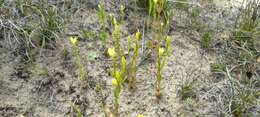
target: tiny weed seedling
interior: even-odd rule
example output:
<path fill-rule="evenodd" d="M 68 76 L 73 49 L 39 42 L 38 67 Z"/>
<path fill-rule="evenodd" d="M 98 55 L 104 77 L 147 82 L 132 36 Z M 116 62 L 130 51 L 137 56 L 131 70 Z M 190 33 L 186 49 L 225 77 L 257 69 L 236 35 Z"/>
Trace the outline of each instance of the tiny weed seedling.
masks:
<path fill-rule="evenodd" d="M 225 65 L 220 63 L 214 63 L 210 64 L 211 71 L 214 71 L 212 72 L 217 71 L 223 71 L 225 67 Z"/>
<path fill-rule="evenodd" d="M 168 58 L 170 51 L 171 53 L 171 48 L 172 48 L 170 36 L 167 36 L 166 38 L 166 42 L 165 49 L 161 47 L 158 46 L 157 48 L 157 52 L 156 67 L 157 70 L 156 75 L 156 90 L 155 95 L 158 97 L 162 96 L 161 95 L 161 91 L 160 93 L 161 87 L 162 73 L 161 73 L 164 66 Z M 166 52 L 165 50 L 166 48 Z"/>
<path fill-rule="evenodd" d="M 106 30 L 106 13 L 103 8 L 103 6 L 104 5 L 100 4 L 98 6 L 98 14 L 101 20 L 102 26 L 102 31 L 100 32 L 100 36 L 101 40 L 105 43 L 106 40 L 108 36 L 108 34 Z"/>
<path fill-rule="evenodd" d="M 214 35 L 213 31 L 209 30 L 206 30 L 202 35 L 201 43 L 200 43 L 202 48 L 209 48 L 212 41 L 213 35 Z"/>
<path fill-rule="evenodd" d="M 71 102 L 70 105 L 73 110 L 75 113 L 76 117 L 84 117 L 82 113 L 81 112 L 80 108 L 78 108 L 75 104 Z"/>
<path fill-rule="evenodd" d="M 111 12 L 109 15 L 109 20 L 111 28 L 113 25 L 113 14 Z"/>
<path fill-rule="evenodd" d="M 65 59 L 68 58 L 68 51 L 67 47 L 64 46 L 62 52 L 64 54 L 62 54 Z"/>
<path fill-rule="evenodd" d="M 84 88 L 86 79 L 85 78 L 86 74 L 85 73 L 85 69 L 81 62 L 81 60 L 78 52 L 77 43 L 77 37 L 70 37 L 70 42 L 72 46 L 73 54 L 76 66 L 79 71 L 79 77 L 81 84 L 81 88 Z"/>
<path fill-rule="evenodd" d="M 191 98 L 195 96 L 195 93 L 193 89 L 194 87 L 194 81 L 187 81 L 181 85 L 180 94 L 182 100 L 187 100 L 185 99 Z"/>
<path fill-rule="evenodd" d="M 128 71 L 129 87 L 132 88 L 133 88 L 136 80 L 136 75 L 137 67 L 136 63 L 137 64 L 138 53 L 139 49 L 139 44 L 138 44 L 139 42 L 140 34 L 139 30 L 138 30 L 135 35 L 135 37 L 134 50 L 133 55 L 131 59 L 129 64 L 128 65 Z M 128 52 L 130 52 L 130 38 L 132 37 L 128 37 Z"/>

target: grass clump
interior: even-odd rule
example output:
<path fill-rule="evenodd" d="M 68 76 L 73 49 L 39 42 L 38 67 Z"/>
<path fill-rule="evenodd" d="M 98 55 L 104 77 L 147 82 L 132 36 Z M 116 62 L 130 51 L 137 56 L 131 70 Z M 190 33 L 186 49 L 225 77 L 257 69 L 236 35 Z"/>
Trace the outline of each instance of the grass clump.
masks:
<path fill-rule="evenodd" d="M 201 43 L 200 43 L 202 48 L 209 48 L 211 44 L 214 34 L 214 32 L 210 30 L 206 30 L 206 31 L 202 33 L 202 36 Z"/>
<path fill-rule="evenodd" d="M 258 13 L 259 5 L 260 1 L 258 0 L 248 0 L 250 1 L 246 1 L 245 4 L 246 6 L 237 22 L 236 27 L 234 32 L 233 30 L 232 39 L 236 41 L 241 44 L 239 45 L 244 45 L 245 43 L 245 47 L 250 48 L 251 50 L 260 45 L 259 44 L 257 41 L 257 38 L 259 38 L 259 36 L 256 36 L 260 34 L 260 32 L 258 29 L 260 24 L 258 18 L 259 17 L 257 11 Z"/>
<path fill-rule="evenodd" d="M 43 1 L 40 1 L 36 3 L 26 2 L 21 2 L 23 1 L 19 2 L 18 1 L 17 6 L 21 9 L 22 14 L 26 16 L 24 17 L 27 17 L 28 24 L 27 22 L 26 25 L 22 27 L 22 30 L 29 35 L 29 39 L 33 42 L 35 42 L 32 44 L 45 46 L 46 44 L 47 43 L 55 41 L 58 37 L 58 35 L 63 29 L 64 24 L 65 22 L 61 15 L 59 15 L 58 9 L 57 7 L 53 5 L 47 4 Z M 33 16 L 37 16 L 35 18 L 31 17 Z M 27 4 L 24 4 L 21 3 L 26 3 Z M 19 3 L 20 3 L 22 4 L 18 4 Z"/>
<path fill-rule="evenodd" d="M 256 93 L 255 91 L 251 91 L 247 89 L 243 89 L 245 90 L 241 90 L 241 91 L 235 99 L 235 97 L 231 98 L 230 106 L 230 110 L 232 114 L 236 117 L 249 116 L 249 115 L 254 116 L 248 112 L 248 109 L 252 103 L 253 105 L 256 100 Z"/>
<path fill-rule="evenodd" d="M 190 81 L 189 81 L 185 82 L 185 83 L 181 85 L 180 94 L 182 100 L 185 100 L 189 98 L 193 98 L 195 95 L 195 93 L 193 89 L 194 89 L 194 82 Z"/>

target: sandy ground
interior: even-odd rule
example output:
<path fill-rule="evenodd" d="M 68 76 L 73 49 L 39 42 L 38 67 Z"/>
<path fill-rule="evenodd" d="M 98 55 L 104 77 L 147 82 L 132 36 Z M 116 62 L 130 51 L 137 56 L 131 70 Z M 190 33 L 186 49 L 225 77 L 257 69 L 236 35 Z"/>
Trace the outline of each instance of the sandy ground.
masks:
<path fill-rule="evenodd" d="M 0 78 L 0 115 L 3 117 L 10 117 L 22 114 L 26 117 L 57 117 L 72 116 L 72 111 L 70 105 L 71 102 L 75 102 L 76 104 L 87 117 L 104 117 L 104 113 L 99 106 L 100 95 L 93 90 L 98 83 L 102 88 L 103 95 L 105 95 L 107 104 L 110 105 L 113 99 L 113 95 L 111 85 L 112 76 L 109 76 L 107 68 L 111 65 L 109 58 L 105 57 L 99 49 L 101 45 L 95 40 L 88 39 L 79 41 L 79 47 L 82 63 L 86 67 L 86 71 L 89 73 L 87 79 L 91 87 L 80 92 L 77 79 L 78 74 L 70 54 L 68 58 L 64 58 L 62 51 L 63 47 L 67 47 L 71 53 L 71 50 L 67 38 L 69 37 L 65 37 L 58 48 L 54 50 L 43 50 L 42 55 L 36 54 L 34 61 L 27 64 L 22 63 L 24 57 L 14 55 L 4 48 L 0 48 L 0 69 L 1 73 Z M 120 98 L 120 112 L 122 117 L 133 117 L 141 113 L 146 117 L 173 117 L 182 115 L 184 103 L 179 98 L 178 93 L 180 86 L 184 81 L 192 79 L 198 81 L 203 85 L 203 81 L 212 77 L 210 71 L 210 63 L 214 63 L 216 58 L 214 54 L 206 54 L 200 47 L 200 43 L 196 40 L 201 40 L 197 31 L 187 33 L 183 30 L 178 29 L 173 31 L 171 36 L 173 45 L 173 50 L 168 62 L 163 71 L 163 85 L 162 91 L 163 95 L 161 100 L 156 99 L 154 95 L 154 64 L 151 62 L 147 62 L 143 65 L 141 65 L 137 73 L 137 79 L 136 90 L 129 91 L 126 84 Z M 66 30 L 69 32 L 77 31 L 78 25 L 83 23 L 88 28 L 98 32 L 98 28 L 94 26 L 99 24 L 95 10 L 87 10 L 75 15 L 75 17 L 80 14 L 81 18 L 76 18 L 74 23 Z M 93 52 L 97 54 L 96 60 L 89 59 L 89 52 Z M 225 3 L 214 0 L 217 7 L 223 7 Z M 199 106 L 207 112 L 206 104 L 198 102 Z M 128 30 L 123 33 L 130 33 Z M 127 37 L 123 34 L 122 38 Z"/>

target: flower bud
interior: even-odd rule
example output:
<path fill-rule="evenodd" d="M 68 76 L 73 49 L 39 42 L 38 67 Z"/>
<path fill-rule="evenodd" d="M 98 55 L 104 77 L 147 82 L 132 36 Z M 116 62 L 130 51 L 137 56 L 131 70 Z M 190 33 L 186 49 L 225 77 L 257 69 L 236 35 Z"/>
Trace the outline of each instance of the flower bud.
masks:
<path fill-rule="evenodd" d="M 140 37 L 140 34 L 139 30 L 138 30 L 135 35 L 136 41 L 138 41 Z"/>
<path fill-rule="evenodd" d="M 112 86 L 116 87 L 118 84 L 117 80 L 115 79 L 113 79 L 112 82 Z"/>

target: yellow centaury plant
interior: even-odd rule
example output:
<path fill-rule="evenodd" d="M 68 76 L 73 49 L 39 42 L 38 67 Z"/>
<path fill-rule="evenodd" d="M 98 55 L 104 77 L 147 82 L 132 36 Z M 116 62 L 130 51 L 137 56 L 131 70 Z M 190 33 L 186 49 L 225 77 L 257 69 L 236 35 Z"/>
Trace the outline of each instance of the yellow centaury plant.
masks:
<path fill-rule="evenodd" d="M 167 36 L 166 38 L 166 42 L 165 49 L 161 47 L 158 48 L 158 52 L 157 56 L 156 65 L 157 72 L 156 73 L 156 90 L 155 95 L 158 97 L 162 96 L 161 95 L 160 90 L 160 88 L 162 77 L 161 73 L 164 66 L 168 58 L 169 54 L 170 53 L 172 48 L 170 36 Z"/>
<path fill-rule="evenodd" d="M 140 34 L 139 29 L 135 34 L 135 43 L 133 44 L 134 46 L 134 51 L 132 59 L 131 59 L 129 64 L 128 65 L 128 71 L 129 87 L 132 88 L 133 88 L 136 80 L 137 63 L 137 62 L 139 47 L 139 42 Z M 128 37 L 128 52 L 130 52 L 130 37 Z"/>
<path fill-rule="evenodd" d="M 108 51 L 109 56 L 112 58 L 113 62 L 112 65 L 113 63 L 113 71 L 112 75 L 113 73 L 112 85 L 114 89 L 114 99 L 115 97 L 114 102 L 114 108 L 113 112 L 115 116 L 119 116 L 118 110 L 119 106 L 119 98 L 121 91 L 122 84 L 123 84 L 126 78 L 125 79 L 126 73 L 126 60 L 124 56 L 121 57 L 120 64 L 121 65 L 118 69 L 116 66 L 115 57 L 116 59 L 116 53 L 114 48 L 109 48 Z"/>
<path fill-rule="evenodd" d="M 106 31 L 106 13 L 103 8 L 103 4 L 99 4 L 98 7 L 98 14 L 101 20 L 102 26 L 102 31 L 100 33 L 100 37 L 103 42 L 105 42 L 108 36 L 108 33 Z"/>
<path fill-rule="evenodd" d="M 86 76 L 85 71 L 85 69 L 81 63 L 81 60 L 78 52 L 77 43 L 77 37 L 70 37 L 70 43 L 72 46 L 73 54 L 76 66 L 79 71 L 79 78 L 81 82 L 81 87 L 82 89 L 85 85 L 85 74 Z"/>
<path fill-rule="evenodd" d="M 115 50 L 118 56 L 121 57 L 122 56 L 120 47 L 119 42 L 119 33 L 117 19 L 115 18 L 113 18 L 114 30 L 112 34 L 113 35 L 114 43 Z"/>

